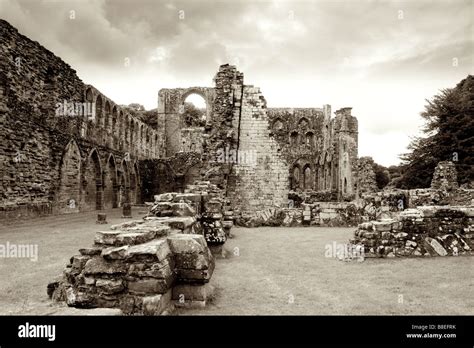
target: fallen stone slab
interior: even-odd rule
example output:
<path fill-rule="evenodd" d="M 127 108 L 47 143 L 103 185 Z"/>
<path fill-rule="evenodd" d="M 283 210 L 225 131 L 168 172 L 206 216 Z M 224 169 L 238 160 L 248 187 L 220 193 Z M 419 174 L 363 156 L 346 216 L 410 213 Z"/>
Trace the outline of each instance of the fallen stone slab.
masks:
<path fill-rule="evenodd" d="M 178 229 L 182 231 L 192 227 L 196 222 L 197 221 L 195 217 L 147 217 L 144 219 L 148 222 L 157 222 L 162 224 L 167 225 L 172 229 Z"/>
<path fill-rule="evenodd" d="M 122 280 L 120 279 L 115 280 L 111 279 L 97 279 L 95 283 L 95 285 L 98 289 L 100 291 L 106 294 L 114 294 L 120 292 L 124 289 L 124 285 Z"/>
<path fill-rule="evenodd" d="M 86 262 L 84 269 L 84 275 L 90 275 L 105 274 L 109 275 L 120 274 L 124 274 L 127 272 L 128 266 L 122 262 L 112 261 L 107 261 L 101 257 L 97 256 L 92 258 Z"/>
<path fill-rule="evenodd" d="M 171 192 L 169 193 L 165 193 L 157 195 L 154 196 L 155 201 L 158 202 L 168 202 L 172 201 L 174 197 L 175 197 L 177 193 Z"/>
<path fill-rule="evenodd" d="M 114 245 L 115 242 L 117 237 L 120 233 L 123 233 L 120 231 L 97 231 L 95 235 L 94 243 L 99 244 Z"/>
<path fill-rule="evenodd" d="M 63 316 L 120 316 L 124 313 L 118 308 L 97 308 L 83 309 L 72 307 L 68 307 L 64 306 L 66 307 L 61 307 L 48 314 L 52 315 Z"/>
<path fill-rule="evenodd" d="M 436 239 L 428 237 L 426 237 L 425 240 L 434 250 L 439 256 L 445 256 L 448 254 L 446 250 Z"/>
<path fill-rule="evenodd" d="M 171 253 L 167 240 L 163 238 L 155 240 L 142 244 L 132 246 L 127 249 L 126 259 L 132 259 L 139 260 L 143 258 L 155 258 L 160 261 L 162 261 L 169 257 Z"/>
<path fill-rule="evenodd" d="M 131 220 L 118 224 L 113 225 L 109 228 L 112 230 L 126 230 L 127 228 L 136 226 L 144 223 L 144 220 Z"/>
<path fill-rule="evenodd" d="M 174 202 L 187 201 L 197 203 L 201 202 L 202 198 L 201 194 L 193 193 L 183 193 L 179 194 L 176 194 L 172 201 Z"/>
<path fill-rule="evenodd" d="M 126 258 L 127 257 L 127 253 L 129 246 L 127 245 L 123 245 L 125 246 L 107 248 L 102 250 L 101 255 L 104 259 L 109 260 L 122 260 Z"/>
<path fill-rule="evenodd" d="M 160 262 L 156 262 L 151 264 L 147 263 L 138 262 L 130 264 L 128 272 L 128 275 L 132 277 L 142 278 L 143 277 L 148 278 L 152 278 L 165 279 L 171 277 L 174 271 L 175 267 L 174 258 L 169 258 Z"/>
<path fill-rule="evenodd" d="M 167 240 L 171 249 L 173 253 L 177 254 L 190 253 L 196 253 L 200 254 L 204 253 L 204 252 L 207 247 L 206 241 L 202 235 L 192 234 L 178 234 L 174 235 L 167 236 Z"/>

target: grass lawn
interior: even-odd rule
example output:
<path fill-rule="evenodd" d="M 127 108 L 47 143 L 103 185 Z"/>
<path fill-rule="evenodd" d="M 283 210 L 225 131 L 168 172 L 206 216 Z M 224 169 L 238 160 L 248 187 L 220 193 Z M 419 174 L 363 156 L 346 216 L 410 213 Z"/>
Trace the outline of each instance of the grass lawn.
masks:
<path fill-rule="evenodd" d="M 410 315 L 429 314 L 474 314 L 474 257 L 449 257 L 397 259 L 367 259 L 363 262 L 345 262 L 325 257 L 325 245 L 332 242 L 347 243 L 355 228 L 280 228 L 232 228 L 234 238 L 227 241 L 225 246 L 231 257 L 218 260 L 211 282 L 217 289 L 215 299 L 207 308 L 195 310 L 186 310 L 184 314 L 273 315 L 329 315 L 372 314 L 377 315 L 406 314 Z"/>
<path fill-rule="evenodd" d="M 261 228 L 255 229 L 233 228 L 234 238 L 228 240 L 225 247 L 230 253 L 227 259 L 218 259 L 211 282 L 216 288 L 215 298 L 206 308 L 180 311 L 176 314 L 276 314 L 331 314 L 474 314 L 474 270 L 472 257 L 459 257 L 412 259 L 370 259 L 363 262 L 344 262 L 324 257 L 325 245 L 332 242 L 345 243 L 352 235 L 353 228 L 309 228 Z M 106 211 L 109 225 L 95 225 L 97 212 L 26 220 L 0 227 L 0 243 L 39 244 L 39 260 L 35 262 L 25 259 L 0 259 L 0 314 L 60 314 L 63 306 L 50 301 L 46 294 L 46 284 L 61 272 L 69 259 L 79 248 L 91 245 L 95 231 L 122 221 L 120 209 Z M 134 216 L 140 216 L 135 209 Z"/>
<path fill-rule="evenodd" d="M 78 254 L 78 248 L 92 246 L 95 232 L 99 230 L 109 230 L 110 225 L 125 221 L 121 217 L 121 209 L 102 211 L 107 213 L 107 225 L 99 225 L 95 223 L 97 219 L 97 212 L 55 216 L 12 222 L 0 227 L 0 244 L 12 243 L 19 244 L 38 244 L 38 261 L 34 262 L 24 258 L 0 258 L 0 315 L 6 315 L 10 314 L 21 315 L 49 314 L 64 313 L 64 304 L 53 303 L 47 296 L 46 289 L 47 284 L 63 271 L 71 256 Z M 138 215 L 138 208 L 134 208 L 133 217 L 138 218 L 144 214 Z"/>

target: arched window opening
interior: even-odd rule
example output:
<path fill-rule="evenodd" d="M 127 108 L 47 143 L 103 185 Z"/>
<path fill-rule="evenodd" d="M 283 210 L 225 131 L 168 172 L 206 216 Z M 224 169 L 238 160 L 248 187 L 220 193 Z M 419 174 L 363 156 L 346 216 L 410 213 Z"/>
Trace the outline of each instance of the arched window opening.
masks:
<path fill-rule="evenodd" d="M 182 115 L 182 119 L 186 127 L 203 127 L 206 123 L 207 111 L 207 107 L 205 99 L 200 95 L 196 93 L 190 93 L 184 100 L 182 105 L 180 105 L 180 110 L 179 110 Z"/>

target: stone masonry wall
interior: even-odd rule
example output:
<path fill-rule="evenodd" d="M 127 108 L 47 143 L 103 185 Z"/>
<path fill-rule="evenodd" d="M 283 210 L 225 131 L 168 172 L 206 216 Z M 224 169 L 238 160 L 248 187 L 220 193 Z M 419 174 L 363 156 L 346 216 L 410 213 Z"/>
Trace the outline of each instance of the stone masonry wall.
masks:
<path fill-rule="evenodd" d="M 374 160 L 370 157 L 360 157 L 357 162 L 358 170 L 358 190 L 359 194 L 370 193 L 376 192 L 378 190 L 376 180 L 376 176 L 373 168 Z"/>
<path fill-rule="evenodd" d="M 85 84 L 78 78 L 75 71 L 59 58 L 36 42 L 29 40 L 4 20 L 0 20 L 0 136 L 0 219 L 60 213 L 69 213 L 118 206 L 124 201 L 139 202 L 140 180 L 136 162 L 137 158 L 155 158 L 158 154 L 156 148 L 159 143 L 158 133 L 139 120 L 127 114 L 117 105 L 93 87 Z"/>
<path fill-rule="evenodd" d="M 266 113 L 266 102 L 258 87 L 244 86 L 242 98 L 242 107 L 239 128 L 239 144 L 237 156 L 241 158 L 241 162 L 234 165 L 235 185 L 233 189 L 233 202 L 235 209 L 243 211 L 252 211 L 252 210 L 286 206 L 288 194 L 288 166 L 279 152 L 279 144 L 269 135 L 270 129 Z"/>
<path fill-rule="evenodd" d="M 414 209 L 408 209 L 399 213 L 392 219 L 383 219 L 379 221 L 373 221 L 362 223 L 355 232 L 352 244 L 363 247 L 365 257 L 398 257 L 449 256 L 472 255 L 474 246 L 474 208 L 470 207 L 440 206 L 425 206 Z"/>

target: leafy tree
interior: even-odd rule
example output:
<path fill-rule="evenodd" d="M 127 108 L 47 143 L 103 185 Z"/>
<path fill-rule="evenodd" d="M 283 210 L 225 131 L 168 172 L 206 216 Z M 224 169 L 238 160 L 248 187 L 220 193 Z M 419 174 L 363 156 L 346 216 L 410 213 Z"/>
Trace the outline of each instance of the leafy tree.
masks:
<path fill-rule="evenodd" d="M 145 110 L 144 106 L 138 103 L 132 103 L 128 105 L 128 108 L 132 109 L 136 111 L 145 111 Z"/>
<path fill-rule="evenodd" d="M 201 127 L 205 125 L 204 112 L 204 110 L 199 109 L 195 107 L 195 105 L 191 103 L 185 102 L 184 105 L 183 118 L 186 125 L 190 127 Z"/>
<path fill-rule="evenodd" d="M 467 183 L 474 181 L 474 76 L 470 75 L 454 88 L 441 90 L 439 94 L 428 100 L 424 111 L 420 114 L 426 121 L 424 129 L 425 137 L 414 138 L 409 146 L 410 152 L 401 156 L 402 162 L 402 175 L 396 187 L 406 188 L 429 187 L 435 167 L 439 161 L 450 160 L 454 162 L 458 171 L 458 180 L 460 184 Z"/>
<path fill-rule="evenodd" d="M 375 174 L 375 178 L 377 186 L 378 189 L 382 189 L 386 186 L 387 186 L 390 181 L 389 173 L 386 167 L 385 167 L 374 162 L 372 166 Z"/>

